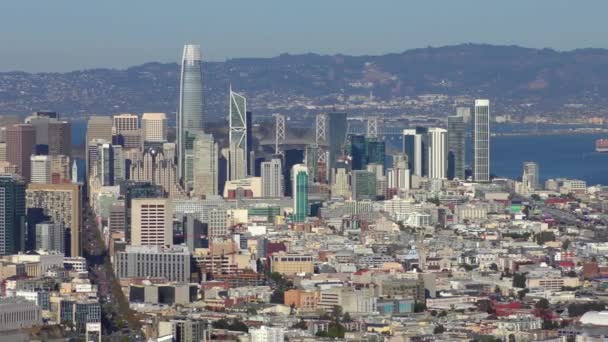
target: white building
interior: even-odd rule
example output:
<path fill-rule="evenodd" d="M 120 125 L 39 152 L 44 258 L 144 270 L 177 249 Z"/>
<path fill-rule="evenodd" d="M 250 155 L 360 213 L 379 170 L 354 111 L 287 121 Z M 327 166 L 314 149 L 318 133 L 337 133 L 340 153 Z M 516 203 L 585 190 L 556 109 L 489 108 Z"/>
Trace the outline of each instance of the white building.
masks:
<path fill-rule="evenodd" d="M 118 135 L 123 133 L 127 131 L 135 131 L 139 129 L 139 120 L 137 115 L 125 113 L 126 114 L 122 114 L 113 116 L 113 129 L 112 127 L 113 134 Z"/>
<path fill-rule="evenodd" d="M 490 178 L 490 113 L 489 108 L 490 102 L 486 99 L 475 100 L 474 119 L 474 132 L 473 136 L 474 140 L 474 153 L 473 176 L 473 180 L 476 182 L 489 182 Z"/>
<path fill-rule="evenodd" d="M 427 159 L 428 165 L 428 177 L 432 179 L 443 179 L 447 178 L 447 130 L 440 128 L 430 128 L 428 131 L 428 155 Z"/>
<path fill-rule="evenodd" d="M 33 155 L 30 157 L 31 167 L 31 183 L 51 184 L 51 157 L 44 155 Z"/>
<path fill-rule="evenodd" d="M 131 244 L 134 246 L 165 246 L 172 245 L 173 241 L 173 228 L 172 224 L 173 212 L 170 199 L 160 198 L 137 198 L 131 200 Z"/>
<path fill-rule="evenodd" d="M 250 338 L 250 342 L 284 342 L 284 329 L 280 327 L 275 327 L 261 326 L 260 328 L 250 329 L 249 332 Z"/>
<path fill-rule="evenodd" d="M 277 158 L 273 158 L 272 160 L 263 162 L 261 165 L 262 189 L 262 197 L 268 198 L 279 197 L 283 197 L 284 193 L 284 185 L 282 169 L 282 163 L 281 159 Z"/>
<path fill-rule="evenodd" d="M 165 113 L 144 113 L 142 116 L 142 130 L 143 140 L 147 142 L 167 142 L 167 119 Z"/>

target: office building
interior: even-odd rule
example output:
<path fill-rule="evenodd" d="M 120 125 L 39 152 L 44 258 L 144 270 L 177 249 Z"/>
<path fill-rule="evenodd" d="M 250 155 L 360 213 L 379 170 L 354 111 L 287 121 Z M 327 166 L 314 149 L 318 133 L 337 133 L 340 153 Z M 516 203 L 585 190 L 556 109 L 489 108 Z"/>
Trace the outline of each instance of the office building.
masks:
<path fill-rule="evenodd" d="M 80 235 L 82 223 L 81 210 L 82 212 L 81 191 L 79 184 L 28 184 L 26 192 L 26 208 L 42 208 L 44 215 L 49 217 L 52 222 L 62 225 L 70 237 L 70 246 L 66 250 L 66 255 L 73 257 L 81 256 L 81 246 Z"/>
<path fill-rule="evenodd" d="M 125 113 L 126 114 L 114 115 L 113 118 L 113 126 L 112 131 L 113 135 L 120 135 L 128 131 L 137 131 L 139 128 L 139 120 L 138 115 Z"/>
<path fill-rule="evenodd" d="M 14 254 L 24 249 L 25 245 L 25 223 L 26 219 L 25 198 L 25 186 L 24 182 L 14 175 L 0 175 L 0 255 L 7 255 Z"/>
<path fill-rule="evenodd" d="M 537 163 L 532 161 L 528 161 L 523 163 L 523 167 L 522 182 L 527 189 L 532 191 L 538 189 L 539 189 L 539 167 Z"/>
<path fill-rule="evenodd" d="M 168 281 L 181 282 L 186 282 L 190 281 L 191 255 L 186 246 L 174 246 L 170 247 L 156 246 L 135 246 L 127 245 L 124 251 L 116 251 L 114 261 L 114 268 L 117 277 L 121 279 L 132 278 L 163 278 Z"/>
<path fill-rule="evenodd" d="M 248 144 L 248 135 L 251 133 L 247 131 L 248 114 L 246 102 L 246 98 L 230 89 L 229 100 L 229 146 L 230 150 L 229 159 L 229 180 L 243 179 L 247 176 L 248 170 L 248 161 L 249 157 Z"/>
<path fill-rule="evenodd" d="M 51 183 L 51 158 L 47 155 L 33 155 L 30 157 L 31 165 L 31 183 L 39 183 L 46 184 Z"/>
<path fill-rule="evenodd" d="M 346 167 L 338 167 L 333 169 L 332 168 L 331 179 L 331 193 L 332 197 L 337 197 L 350 198 L 351 195 L 349 178 L 348 171 Z"/>
<path fill-rule="evenodd" d="M 131 227 L 132 231 L 131 238 L 131 244 L 134 246 L 150 246 L 154 245 L 159 246 L 168 246 L 173 244 L 173 228 L 172 224 L 173 212 L 170 200 L 162 198 L 139 198 L 131 200 Z"/>
<path fill-rule="evenodd" d="M 64 245 L 65 235 L 65 231 L 62 224 L 58 223 L 50 222 L 43 222 L 35 225 L 35 249 L 38 250 L 55 251 L 59 252 L 63 254 L 65 251 Z"/>
<path fill-rule="evenodd" d="M 464 180 L 465 176 L 465 157 L 466 151 L 465 147 L 466 133 L 466 125 L 463 116 L 448 116 L 447 144 L 448 146 L 448 160 L 447 175 L 448 179 L 457 179 Z"/>
<path fill-rule="evenodd" d="M 212 134 L 199 134 L 194 142 L 193 185 L 193 195 L 200 197 L 204 197 L 218 194 L 219 189 L 218 180 L 218 176 L 219 148 L 217 142 L 216 143 Z"/>
<path fill-rule="evenodd" d="M 350 149 L 349 153 L 351 157 L 351 164 L 352 170 L 361 170 L 365 168 L 365 157 L 366 152 L 365 139 L 365 135 L 350 135 Z"/>
<path fill-rule="evenodd" d="M 295 164 L 292 169 L 292 194 L 294 203 L 293 214 L 293 222 L 305 222 L 306 218 L 309 214 L 308 195 L 308 188 L 309 184 L 308 175 L 308 170 L 304 164 Z"/>
<path fill-rule="evenodd" d="M 428 168 L 427 166 L 428 173 L 428 177 L 432 179 L 445 179 L 447 176 L 447 130 L 440 128 L 430 128 L 427 133 L 428 149 Z"/>
<path fill-rule="evenodd" d="M 473 136 L 474 151 L 473 170 L 473 180 L 476 182 L 490 182 L 490 121 L 489 100 L 483 99 L 475 100 Z"/>
<path fill-rule="evenodd" d="M 193 134 L 203 132 L 204 128 L 203 97 L 203 86 L 201 49 L 199 45 L 193 45 L 189 44 L 184 46 L 182 58 L 180 78 L 180 85 L 179 106 L 177 114 L 177 146 L 179 178 L 183 180 L 185 173 L 185 153 L 187 133 Z"/>
<path fill-rule="evenodd" d="M 7 126 L 6 133 L 6 143 L 7 145 L 6 160 L 17 167 L 18 174 L 22 176 L 26 182 L 29 182 L 31 178 L 31 168 L 30 157 L 34 150 L 36 138 L 36 132 L 33 126 L 26 124 L 20 124 L 16 125 Z"/>
<path fill-rule="evenodd" d="M 285 275 L 295 275 L 299 273 L 312 273 L 314 269 L 313 259 L 311 255 L 305 254 L 287 253 L 282 251 L 272 254 L 271 259 L 271 272 L 276 272 Z"/>
<path fill-rule="evenodd" d="M 320 181 L 319 174 L 319 156 L 322 152 L 317 144 L 307 145 L 305 149 L 304 163 L 305 163 L 309 171 L 309 180 L 312 182 L 316 182 Z"/>
<path fill-rule="evenodd" d="M 346 141 L 347 127 L 347 113 L 341 112 L 332 112 L 327 114 L 326 119 L 326 125 L 328 149 L 328 166 L 330 169 L 336 167 L 336 161 L 342 157 Z"/>
<path fill-rule="evenodd" d="M 214 238 L 221 237 L 226 237 L 229 233 L 230 222 L 229 219 L 229 214 L 228 210 L 220 208 L 212 208 L 208 213 L 208 234 L 210 240 Z"/>
<path fill-rule="evenodd" d="M 25 118 L 25 123 L 33 126 L 36 132 L 36 146 L 40 147 L 44 146 L 49 155 L 71 155 L 71 123 L 68 121 L 61 121 L 57 119 L 57 116 L 50 116 L 43 112 L 37 112 Z"/>
<path fill-rule="evenodd" d="M 132 200 L 138 198 L 160 198 L 164 197 L 165 193 L 162 187 L 147 181 L 127 181 L 120 184 L 120 193 L 124 194 L 125 216 L 124 222 L 125 224 L 125 238 L 129 243 L 131 240 L 131 216 Z"/>
<path fill-rule="evenodd" d="M 407 156 L 408 168 L 411 172 L 411 174 L 421 177 L 427 175 L 427 161 L 426 138 L 427 128 L 418 127 L 415 129 L 403 129 L 403 153 Z"/>
<path fill-rule="evenodd" d="M 42 317 L 41 308 L 33 302 L 20 297 L 14 297 L 10 298 L 0 298 L 0 331 L 10 331 L 18 329 L 25 329 L 41 325 L 42 323 Z"/>
<path fill-rule="evenodd" d="M 351 184 L 352 186 L 352 199 L 357 201 L 362 200 L 375 200 L 377 191 L 376 190 L 376 177 L 374 173 L 364 170 L 354 170 L 351 172 L 352 180 Z"/>
<path fill-rule="evenodd" d="M 280 157 L 273 157 L 270 161 L 262 162 L 261 166 L 262 184 L 262 197 L 283 197 L 284 192 L 283 189 L 283 178 L 282 161 Z"/>
<path fill-rule="evenodd" d="M 284 155 L 283 162 L 283 171 L 284 187 L 285 195 L 291 197 L 292 195 L 292 183 L 291 172 L 294 165 L 304 163 L 304 151 L 299 149 L 286 149 L 283 154 Z"/>
<path fill-rule="evenodd" d="M 165 113 L 143 113 L 141 122 L 143 141 L 146 142 L 167 142 L 167 119 Z"/>
<path fill-rule="evenodd" d="M 66 183 L 71 182 L 71 157 L 64 155 L 51 155 L 50 158 L 50 173 L 51 183 L 55 184 Z M 78 171 L 76 170 L 76 176 Z"/>
<path fill-rule="evenodd" d="M 87 177 L 91 175 L 91 171 L 98 159 L 91 159 L 95 158 L 96 154 L 92 156 L 92 152 L 88 151 L 92 148 L 97 149 L 98 144 L 102 141 L 106 143 L 111 143 L 112 139 L 112 131 L 113 123 L 111 117 L 103 116 L 93 116 L 89 118 L 87 125 L 86 140 L 86 155 L 87 159 L 86 164 L 86 173 Z"/>
<path fill-rule="evenodd" d="M 471 111 L 469 107 L 457 107 L 456 110 L 456 116 L 461 117 L 462 117 L 465 124 L 469 124 L 471 121 Z"/>
<path fill-rule="evenodd" d="M 98 153 L 97 162 L 97 166 L 96 168 L 97 176 L 100 181 L 101 186 L 110 186 L 114 185 L 114 181 L 115 177 L 114 174 L 115 170 L 114 161 L 114 150 L 113 145 L 107 143 L 98 145 L 97 151 Z"/>
<path fill-rule="evenodd" d="M 159 334 L 159 339 L 164 336 L 172 336 L 172 341 L 181 342 L 211 341 L 212 326 L 208 321 L 199 319 L 173 319 L 166 322 L 159 322 L 158 326 Z"/>
<path fill-rule="evenodd" d="M 167 158 L 163 152 L 155 148 L 149 148 L 143 153 L 143 158 L 132 163 L 130 167 L 130 180 L 141 182 L 151 182 L 152 184 L 160 186 L 164 192 L 164 194 L 171 198 L 174 198 L 182 193 L 177 182 L 177 168 L 174 162 L 173 158 Z"/>

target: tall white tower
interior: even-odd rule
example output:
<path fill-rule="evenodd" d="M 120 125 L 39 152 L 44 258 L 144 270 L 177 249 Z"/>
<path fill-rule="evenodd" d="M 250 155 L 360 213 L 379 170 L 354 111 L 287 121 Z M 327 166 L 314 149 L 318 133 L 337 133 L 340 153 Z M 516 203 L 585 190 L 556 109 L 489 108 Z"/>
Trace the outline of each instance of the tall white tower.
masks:
<path fill-rule="evenodd" d="M 445 179 L 447 176 L 447 130 L 440 128 L 428 128 L 428 177 L 432 179 Z"/>
<path fill-rule="evenodd" d="M 230 151 L 229 158 L 229 180 L 241 179 L 247 177 L 247 162 L 249 153 L 247 143 L 247 136 L 250 132 L 247 131 L 248 116 L 247 109 L 246 98 L 242 95 L 235 92 L 230 88 L 229 95 L 229 147 Z"/>
<path fill-rule="evenodd" d="M 490 113 L 489 108 L 490 102 L 486 99 L 475 100 L 474 117 L 474 153 L 473 180 L 476 182 L 490 182 Z"/>

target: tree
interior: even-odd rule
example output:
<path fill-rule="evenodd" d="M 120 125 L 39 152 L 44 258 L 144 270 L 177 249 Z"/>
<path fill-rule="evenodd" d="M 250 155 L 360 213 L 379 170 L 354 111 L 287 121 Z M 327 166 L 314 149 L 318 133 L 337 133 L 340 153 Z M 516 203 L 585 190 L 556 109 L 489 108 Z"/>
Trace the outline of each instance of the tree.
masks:
<path fill-rule="evenodd" d="M 284 290 L 280 288 L 276 288 L 271 295 L 270 299 L 270 303 L 277 304 L 284 304 Z"/>
<path fill-rule="evenodd" d="M 491 269 L 489 270 L 498 271 L 498 265 L 496 263 L 492 263 L 489 268 Z"/>
<path fill-rule="evenodd" d="M 535 242 L 540 245 L 542 245 L 547 242 L 551 241 L 555 241 L 556 238 L 554 233 L 550 231 L 544 231 L 535 235 Z"/>
<path fill-rule="evenodd" d="M 414 312 L 417 313 L 426 311 L 426 307 L 425 303 L 416 302 L 414 306 Z"/>
<path fill-rule="evenodd" d="M 334 305 L 332 308 L 332 315 L 333 319 L 335 322 L 339 322 L 341 317 L 342 317 L 343 312 L 342 307 L 338 305 Z"/>
<path fill-rule="evenodd" d="M 496 284 L 494 291 L 496 294 L 501 294 L 502 292 L 499 286 L 497 285 Z"/>
<path fill-rule="evenodd" d="M 577 277 L 578 277 L 578 274 L 573 270 L 572 270 L 568 272 L 567 275 L 567 276 L 572 278 Z"/>
<path fill-rule="evenodd" d="M 546 310 L 544 309 L 549 309 L 550 305 L 548 300 L 544 298 L 541 298 L 537 303 L 536 301 L 535 308 L 537 309 L 541 309 Z"/>
<path fill-rule="evenodd" d="M 444 310 L 443 310 L 436 316 L 439 317 L 445 317 L 447 316 L 447 312 Z"/>
<path fill-rule="evenodd" d="M 445 329 L 443 325 L 439 324 L 440 325 L 437 325 L 434 329 L 433 333 L 436 334 L 443 334 L 445 331 Z"/>
<path fill-rule="evenodd" d="M 513 287 L 522 288 L 526 288 L 526 282 L 527 278 L 525 273 L 515 273 L 513 276 L 513 284 L 512 282 Z"/>
<path fill-rule="evenodd" d="M 328 332 L 322 331 L 317 332 L 316 336 L 321 337 L 339 338 L 343 338 L 345 333 L 345 329 L 344 326 L 339 323 L 335 322 L 329 323 Z"/>
<path fill-rule="evenodd" d="M 569 247 L 571 243 L 572 242 L 568 239 L 564 240 L 562 244 L 562 248 L 563 250 L 567 250 Z"/>
<path fill-rule="evenodd" d="M 308 328 L 306 322 L 304 320 L 300 320 L 300 321 L 292 326 L 293 329 L 307 330 Z"/>
<path fill-rule="evenodd" d="M 342 318 L 342 321 L 345 322 L 351 322 L 352 320 L 352 319 L 349 313 L 347 312 L 345 312 Z"/>

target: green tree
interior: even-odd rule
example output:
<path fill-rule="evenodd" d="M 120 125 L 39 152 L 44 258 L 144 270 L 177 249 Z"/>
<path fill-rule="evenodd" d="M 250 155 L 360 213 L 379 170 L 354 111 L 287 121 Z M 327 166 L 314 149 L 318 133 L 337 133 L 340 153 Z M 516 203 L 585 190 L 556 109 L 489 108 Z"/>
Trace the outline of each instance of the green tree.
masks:
<path fill-rule="evenodd" d="M 300 320 L 300 321 L 292 326 L 293 329 L 307 330 L 308 328 L 306 322 L 304 320 Z"/>
<path fill-rule="evenodd" d="M 526 288 L 526 282 L 527 278 L 525 273 L 515 273 L 513 276 L 513 281 L 512 285 L 515 287 L 520 288 Z"/>
<path fill-rule="evenodd" d="M 416 302 L 414 306 L 414 312 L 417 313 L 426 311 L 426 307 L 425 303 Z"/>
<path fill-rule="evenodd" d="M 443 310 L 436 316 L 441 317 L 445 317 L 447 316 L 447 312 L 444 310 Z"/>
<path fill-rule="evenodd" d="M 352 320 L 352 319 L 349 313 L 347 312 L 345 312 L 342 318 L 342 321 L 345 322 L 351 322 Z"/>
<path fill-rule="evenodd" d="M 489 270 L 498 271 L 498 265 L 496 263 L 492 263 L 489 268 L 491 269 Z"/>
<path fill-rule="evenodd" d="M 567 250 L 569 247 L 571 243 L 572 242 L 568 239 L 564 240 L 562 244 L 562 248 L 563 250 Z"/>
<path fill-rule="evenodd" d="M 535 235 L 535 242 L 540 245 L 542 245 L 550 241 L 555 241 L 556 237 L 554 233 L 550 231 L 544 231 Z"/>
<path fill-rule="evenodd" d="M 433 333 L 436 334 L 443 334 L 445 331 L 445 327 L 443 325 L 439 324 L 440 325 L 437 325 L 434 329 Z"/>
<path fill-rule="evenodd" d="M 540 300 L 535 303 L 535 308 L 545 310 L 550 308 L 550 304 L 548 300 L 544 298 L 541 298 Z"/>

